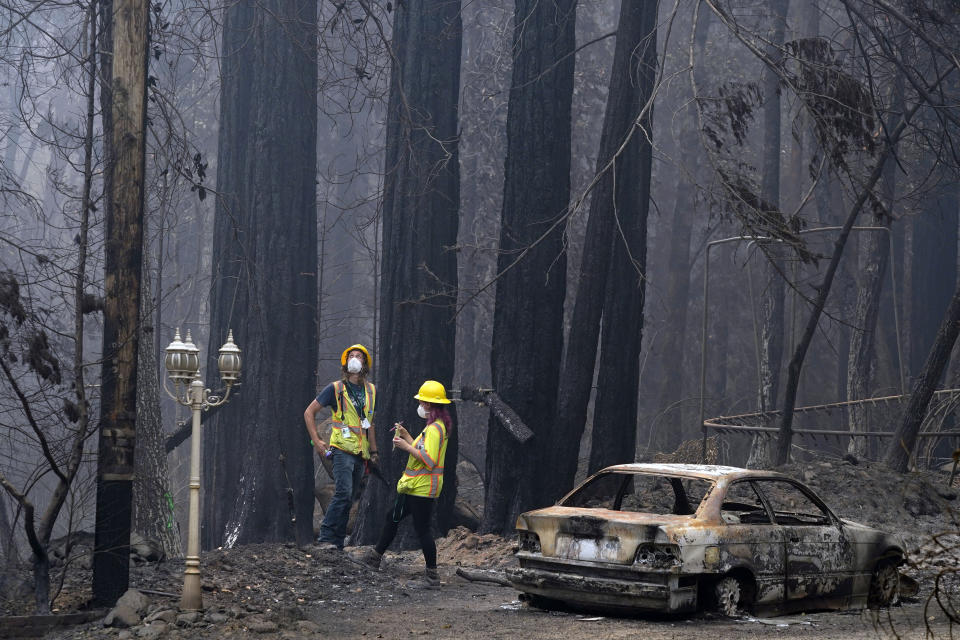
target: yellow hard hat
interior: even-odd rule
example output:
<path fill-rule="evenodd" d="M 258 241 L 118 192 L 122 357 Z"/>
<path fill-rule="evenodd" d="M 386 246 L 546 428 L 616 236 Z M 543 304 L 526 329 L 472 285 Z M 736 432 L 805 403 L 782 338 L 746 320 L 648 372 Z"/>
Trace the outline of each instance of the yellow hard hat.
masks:
<path fill-rule="evenodd" d="M 431 380 L 427 380 L 421 386 L 418 392 L 413 398 L 434 404 L 449 404 L 451 401 L 447 399 L 444 386 L 439 382 Z"/>
<path fill-rule="evenodd" d="M 346 365 L 349 352 L 355 350 L 360 350 L 366 355 L 366 362 L 368 369 L 372 369 L 372 359 L 367 348 L 361 344 L 354 344 L 343 351 L 341 358 L 341 364 Z"/>

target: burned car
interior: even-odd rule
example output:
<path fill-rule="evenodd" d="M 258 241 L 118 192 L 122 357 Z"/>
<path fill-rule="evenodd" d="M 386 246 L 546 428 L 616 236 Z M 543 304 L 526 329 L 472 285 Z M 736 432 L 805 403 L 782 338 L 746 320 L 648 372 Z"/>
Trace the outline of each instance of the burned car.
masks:
<path fill-rule="evenodd" d="M 783 474 L 721 466 L 670 464 L 626 464 L 609 467 L 592 476 L 553 506 L 524 513 L 517 520 L 519 567 L 509 570 L 506 577 L 536 605 L 547 607 L 561 603 L 587 608 L 674 613 L 710 608 L 731 616 L 744 609 L 771 614 L 817 609 L 841 609 L 888 606 L 897 600 L 901 578 L 897 567 L 904 561 L 904 542 L 896 536 L 837 517 L 810 488 Z"/>

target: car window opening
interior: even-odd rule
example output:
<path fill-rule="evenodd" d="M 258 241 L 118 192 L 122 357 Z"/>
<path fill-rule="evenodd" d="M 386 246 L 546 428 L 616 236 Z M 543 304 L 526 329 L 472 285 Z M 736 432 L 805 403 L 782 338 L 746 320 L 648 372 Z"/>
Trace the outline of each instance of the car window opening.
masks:
<path fill-rule="evenodd" d="M 711 481 L 699 478 L 686 478 L 649 474 L 638 474 L 619 472 L 609 472 L 600 474 L 582 486 L 562 502 L 562 506 L 585 508 L 599 508 L 617 511 L 663 515 L 675 515 L 692 517 L 713 485 Z"/>

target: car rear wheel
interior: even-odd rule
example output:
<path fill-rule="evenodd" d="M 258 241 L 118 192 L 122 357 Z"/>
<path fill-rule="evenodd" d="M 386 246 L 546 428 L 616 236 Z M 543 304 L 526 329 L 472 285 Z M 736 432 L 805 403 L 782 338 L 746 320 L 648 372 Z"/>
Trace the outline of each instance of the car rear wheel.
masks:
<path fill-rule="evenodd" d="M 879 562 L 874 570 L 871 580 L 868 603 L 871 608 L 888 607 L 897 603 L 899 594 L 900 578 L 896 562 L 889 560 L 884 560 Z"/>
<path fill-rule="evenodd" d="M 718 581 L 714 586 L 714 597 L 716 612 L 727 617 L 734 617 L 739 615 L 744 591 L 743 586 L 738 578 L 731 576 L 726 576 Z"/>

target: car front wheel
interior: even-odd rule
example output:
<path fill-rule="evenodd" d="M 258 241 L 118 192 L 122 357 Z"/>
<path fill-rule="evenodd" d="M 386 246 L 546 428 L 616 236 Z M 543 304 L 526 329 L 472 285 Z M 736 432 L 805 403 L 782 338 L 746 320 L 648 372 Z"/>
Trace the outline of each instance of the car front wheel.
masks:
<path fill-rule="evenodd" d="M 871 608 L 887 607 L 896 604 L 898 598 L 900 578 L 896 563 L 890 560 L 880 561 L 872 574 L 868 603 Z"/>
<path fill-rule="evenodd" d="M 727 576 L 718 581 L 714 586 L 714 595 L 717 613 L 725 616 L 732 617 L 739 615 L 744 591 L 740 581 L 735 577 L 731 576 Z"/>

